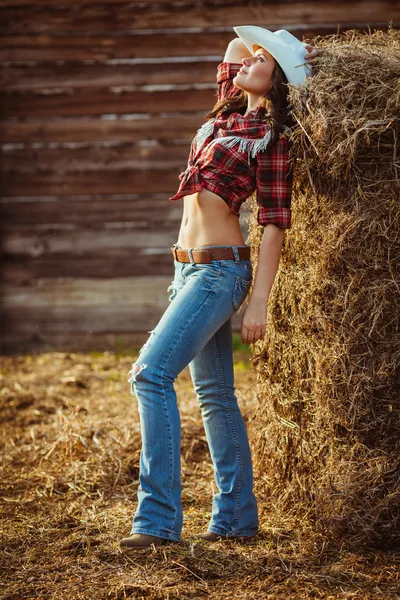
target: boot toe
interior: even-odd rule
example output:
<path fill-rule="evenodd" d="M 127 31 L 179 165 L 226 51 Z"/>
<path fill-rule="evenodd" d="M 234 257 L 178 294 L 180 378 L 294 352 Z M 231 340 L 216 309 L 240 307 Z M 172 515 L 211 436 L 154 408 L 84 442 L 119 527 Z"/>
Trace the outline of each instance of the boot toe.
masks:
<path fill-rule="evenodd" d="M 141 534 L 137 533 L 125 538 L 121 539 L 119 543 L 121 549 L 126 550 L 138 550 L 148 548 L 152 545 L 159 546 L 170 542 L 170 540 L 151 535 L 145 534 Z"/>
<path fill-rule="evenodd" d="M 196 538 L 204 539 L 208 541 L 217 541 L 225 539 L 229 539 L 225 537 L 210 531 L 205 531 L 207 532 L 196 534 Z"/>

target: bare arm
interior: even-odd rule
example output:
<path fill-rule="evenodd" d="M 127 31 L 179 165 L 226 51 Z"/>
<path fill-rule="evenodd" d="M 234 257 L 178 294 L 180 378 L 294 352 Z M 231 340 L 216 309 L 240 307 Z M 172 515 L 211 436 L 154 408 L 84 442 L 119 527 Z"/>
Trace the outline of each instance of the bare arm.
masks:
<path fill-rule="evenodd" d="M 285 229 L 280 228 L 273 224 L 269 224 L 265 226 L 262 240 L 259 251 L 257 267 L 252 293 L 249 299 L 248 304 L 242 318 L 241 334 L 243 343 L 253 343 L 264 336 L 266 332 L 266 313 L 268 300 L 270 293 L 279 265 L 281 250 L 285 234 Z"/>
<path fill-rule="evenodd" d="M 228 45 L 225 53 L 224 62 L 242 63 L 242 58 L 247 57 L 252 55 L 240 38 L 234 38 Z"/>

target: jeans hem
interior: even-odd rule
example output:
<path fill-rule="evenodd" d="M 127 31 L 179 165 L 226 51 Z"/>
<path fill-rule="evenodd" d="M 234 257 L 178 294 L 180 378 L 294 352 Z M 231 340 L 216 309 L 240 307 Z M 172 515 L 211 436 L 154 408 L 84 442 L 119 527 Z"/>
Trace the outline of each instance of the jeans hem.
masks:
<path fill-rule="evenodd" d="M 181 538 L 171 535 L 172 534 L 169 535 L 159 531 L 151 530 L 144 528 L 135 528 L 131 530 L 130 535 L 137 533 L 156 536 L 165 539 L 172 541 L 181 542 Z"/>
<path fill-rule="evenodd" d="M 224 530 L 218 527 L 214 526 L 208 526 L 208 531 L 215 533 L 222 536 L 230 538 L 237 537 L 249 537 L 257 535 L 258 531 L 259 530 L 251 530 L 235 531 L 234 535 L 232 535 Z"/>

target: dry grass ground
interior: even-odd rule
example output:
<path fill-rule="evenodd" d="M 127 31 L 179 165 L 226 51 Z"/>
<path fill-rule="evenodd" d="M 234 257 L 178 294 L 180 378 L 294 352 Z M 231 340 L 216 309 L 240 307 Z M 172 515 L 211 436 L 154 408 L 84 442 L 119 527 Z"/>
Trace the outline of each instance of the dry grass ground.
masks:
<path fill-rule="evenodd" d="M 136 500 L 140 446 L 140 432 L 136 399 L 130 395 L 126 376 L 136 355 L 106 354 L 47 353 L 42 355 L 3 357 L 1 361 L 1 455 L 2 561 L 1 598 L 10 600 L 40 598 L 63 600 L 143 598 L 154 599 L 234 598 L 247 599 L 387 599 L 400 597 L 399 572 L 400 553 L 351 553 L 344 550 L 329 550 L 322 539 L 288 524 L 285 529 L 276 529 L 270 519 L 268 499 L 260 497 L 261 482 L 257 481 L 255 490 L 259 501 L 261 530 L 259 536 L 246 546 L 232 540 L 212 544 L 194 540 L 193 533 L 206 530 L 215 483 L 201 418 L 187 368 L 179 377 L 176 386 L 182 421 L 182 477 L 185 520 L 181 543 L 124 555 L 119 549 L 118 540 L 129 533 Z M 249 429 L 257 403 L 255 377 L 250 369 L 249 354 L 235 350 L 237 395 Z"/>

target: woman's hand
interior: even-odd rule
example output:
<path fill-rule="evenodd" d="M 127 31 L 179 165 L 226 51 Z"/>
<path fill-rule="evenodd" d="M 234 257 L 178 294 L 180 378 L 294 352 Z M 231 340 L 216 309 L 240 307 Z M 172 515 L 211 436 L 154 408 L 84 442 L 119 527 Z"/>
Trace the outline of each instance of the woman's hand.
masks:
<path fill-rule="evenodd" d="M 264 302 L 252 301 L 251 297 L 243 314 L 241 326 L 241 334 L 242 342 L 248 344 L 256 342 L 258 340 L 263 338 L 266 332 L 266 305 Z"/>
<path fill-rule="evenodd" d="M 307 62 L 309 67 L 312 68 L 312 61 L 319 56 L 319 50 L 318 48 L 314 48 L 313 46 L 309 44 L 305 44 L 305 48 L 306 48 L 308 52 L 305 56 L 305 58 Z"/>

